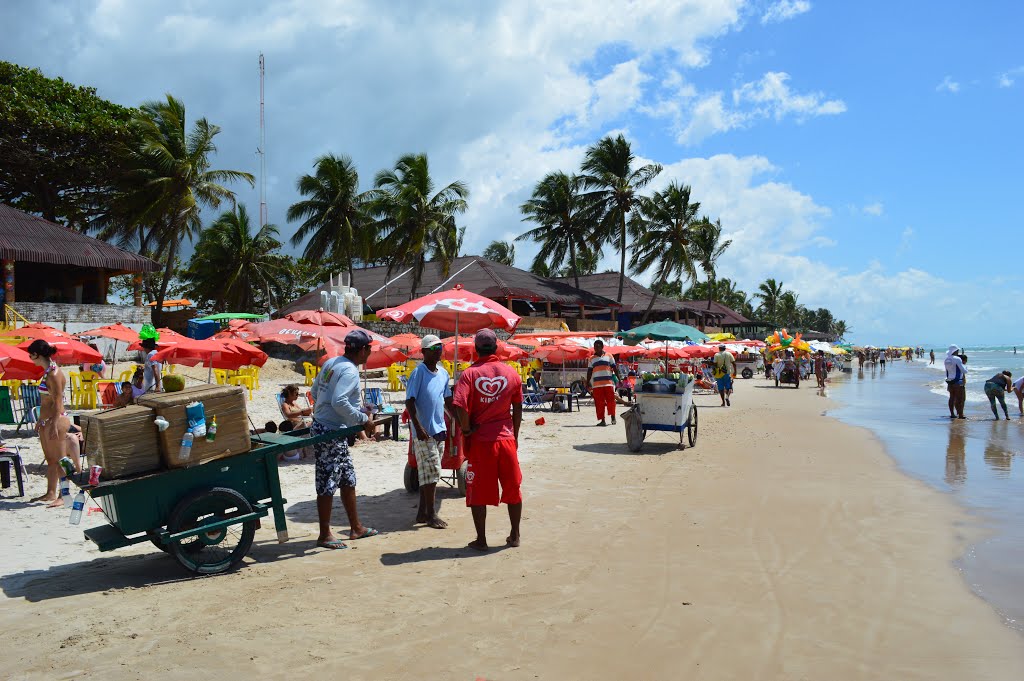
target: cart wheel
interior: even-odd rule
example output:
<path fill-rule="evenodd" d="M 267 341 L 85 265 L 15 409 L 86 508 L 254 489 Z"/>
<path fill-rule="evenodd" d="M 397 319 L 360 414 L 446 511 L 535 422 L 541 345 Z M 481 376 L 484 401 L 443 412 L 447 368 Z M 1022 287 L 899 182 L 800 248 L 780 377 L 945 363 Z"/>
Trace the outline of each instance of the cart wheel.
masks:
<path fill-rule="evenodd" d="M 688 443 L 691 448 L 694 447 L 697 440 L 698 428 L 698 411 L 696 405 L 692 405 L 686 431 Z"/>
<path fill-rule="evenodd" d="M 185 568 L 197 574 L 214 574 L 226 571 L 238 565 L 251 547 L 258 521 L 254 519 L 243 522 L 240 528 L 236 525 L 211 530 L 170 545 L 168 550 Z M 175 507 L 168 523 L 168 531 L 172 534 L 200 526 L 206 522 L 217 521 L 253 512 L 247 499 L 234 489 L 217 487 L 207 490 L 200 490 L 188 496 Z"/>
<path fill-rule="evenodd" d="M 622 414 L 622 419 L 625 427 L 627 444 L 629 451 L 634 452 L 639 452 L 642 448 L 644 437 L 644 432 L 641 419 L 639 414 L 635 408 L 630 408 Z"/>
<path fill-rule="evenodd" d="M 159 538 L 154 536 L 150 536 L 150 540 L 153 545 L 157 548 L 164 552 L 169 552 L 169 546 L 161 542 Z"/>
<path fill-rule="evenodd" d="M 753 371 L 748 367 L 749 368 L 744 368 L 741 373 L 742 378 L 747 379 L 751 379 L 753 376 Z"/>
<path fill-rule="evenodd" d="M 404 472 L 404 485 L 407 492 L 411 493 L 415 493 L 419 491 L 418 473 L 418 469 L 407 463 Z"/>
<path fill-rule="evenodd" d="M 457 486 L 461 496 L 466 497 L 466 477 L 468 466 L 468 461 L 464 461 L 456 471 L 457 482 Z"/>

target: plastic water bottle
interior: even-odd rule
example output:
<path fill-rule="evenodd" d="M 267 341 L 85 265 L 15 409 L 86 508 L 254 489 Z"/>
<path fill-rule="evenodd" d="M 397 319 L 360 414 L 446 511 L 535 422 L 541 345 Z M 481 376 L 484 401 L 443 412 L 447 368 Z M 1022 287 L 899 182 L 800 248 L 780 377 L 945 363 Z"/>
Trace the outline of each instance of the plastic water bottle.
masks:
<path fill-rule="evenodd" d="M 86 502 L 86 497 L 84 491 L 80 490 L 76 496 L 75 496 L 69 521 L 73 525 L 79 525 Z"/>
<path fill-rule="evenodd" d="M 191 457 L 191 453 L 194 440 L 194 434 L 190 431 L 186 431 L 182 439 L 181 446 L 179 452 L 178 459 L 183 462 L 188 461 Z"/>
<path fill-rule="evenodd" d="M 72 505 L 72 498 L 70 494 L 70 485 L 68 477 L 61 477 L 60 482 L 60 493 L 64 508 L 70 508 Z"/>

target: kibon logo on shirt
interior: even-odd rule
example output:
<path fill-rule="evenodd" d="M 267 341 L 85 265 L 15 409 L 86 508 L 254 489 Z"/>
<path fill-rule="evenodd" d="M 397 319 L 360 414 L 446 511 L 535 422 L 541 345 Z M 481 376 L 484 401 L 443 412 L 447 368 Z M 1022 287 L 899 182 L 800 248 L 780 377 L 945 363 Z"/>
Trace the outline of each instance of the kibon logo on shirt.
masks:
<path fill-rule="evenodd" d="M 504 391 L 508 384 L 506 377 L 502 376 L 496 377 L 480 377 L 475 380 L 475 389 L 482 395 L 481 402 L 487 403 L 491 403 L 497 400 L 498 395 Z"/>

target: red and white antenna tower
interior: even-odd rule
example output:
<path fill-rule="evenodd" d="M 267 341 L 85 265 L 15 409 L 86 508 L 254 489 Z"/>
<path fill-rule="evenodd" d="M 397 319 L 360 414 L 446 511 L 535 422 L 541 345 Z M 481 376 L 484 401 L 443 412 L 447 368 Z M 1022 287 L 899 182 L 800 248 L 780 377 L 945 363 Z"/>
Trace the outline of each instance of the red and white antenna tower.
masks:
<path fill-rule="evenodd" d="M 260 118 L 259 122 L 260 136 L 259 146 L 257 152 L 260 157 L 260 228 L 266 225 L 268 221 L 266 197 L 266 173 L 265 150 L 265 130 L 264 107 L 264 87 L 265 65 L 263 52 L 259 54 L 259 60 L 260 92 Z"/>

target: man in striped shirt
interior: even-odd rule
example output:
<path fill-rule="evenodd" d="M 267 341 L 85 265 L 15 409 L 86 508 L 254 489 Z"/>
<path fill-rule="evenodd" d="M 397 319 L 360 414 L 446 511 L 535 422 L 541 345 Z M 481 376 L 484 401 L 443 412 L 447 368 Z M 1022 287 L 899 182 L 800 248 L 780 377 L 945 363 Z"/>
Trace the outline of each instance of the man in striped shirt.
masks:
<path fill-rule="evenodd" d="M 590 361 L 586 381 L 587 387 L 593 395 L 597 412 L 598 426 L 606 426 L 605 413 L 607 411 L 613 425 L 616 423 L 615 408 L 615 385 L 616 365 L 613 357 L 604 353 L 604 344 L 600 339 L 594 342 L 594 355 Z"/>

